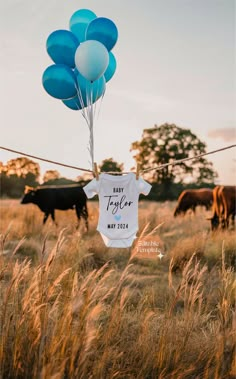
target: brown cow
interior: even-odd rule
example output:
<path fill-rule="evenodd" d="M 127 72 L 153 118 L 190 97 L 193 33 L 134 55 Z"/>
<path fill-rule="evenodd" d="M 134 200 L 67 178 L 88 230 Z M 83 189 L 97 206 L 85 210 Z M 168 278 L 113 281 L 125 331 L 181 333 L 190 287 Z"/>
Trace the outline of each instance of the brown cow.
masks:
<path fill-rule="evenodd" d="M 221 186 L 216 186 L 213 190 L 213 200 L 212 209 L 213 213 L 212 217 L 208 218 L 207 219 L 211 221 L 211 228 L 212 230 L 216 230 L 219 226 L 221 217 L 220 216 L 221 212 L 222 214 L 222 202 L 219 193 Z"/>
<path fill-rule="evenodd" d="M 208 210 L 211 206 L 213 201 L 212 190 L 207 188 L 203 188 L 199 189 L 194 189 L 184 190 L 180 195 L 178 199 L 178 203 L 174 212 L 174 217 L 178 216 L 176 215 L 185 214 L 190 208 L 194 213 L 197 206 L 204 206 Z"/>
<path fill-rule="evenodd" d="M 225 228 L 228 228 L 229 226 L 229 219 L 231 216 L 232 222 L 233 224 L 236 213 L 236 186 L 223 186 L 222 190 L 221 191 L 223 203 L 223 223 Z"/>
<path fill-rule="evenodd" d="M 236 186 L 216 186 L 213 191 L 213 206 L 212 208 L 213 214 L 211 218 L 209 218 L 211 221 L 211 226 L 212 230 L 216 230 L 219 226 L 224 229 L 229 227 L 229 219 L 231 218 L 233 225 L 234 223 L 234 219 L 236 212 Z"/>

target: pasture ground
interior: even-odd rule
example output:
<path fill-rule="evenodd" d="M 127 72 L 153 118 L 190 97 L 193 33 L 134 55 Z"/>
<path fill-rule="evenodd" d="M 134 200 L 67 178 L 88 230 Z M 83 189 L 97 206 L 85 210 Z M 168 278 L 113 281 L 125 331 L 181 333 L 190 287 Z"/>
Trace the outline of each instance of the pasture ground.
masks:
<path fill-rule="evenodd" d="M 98 216 L 98 203 L 89 201 L 89 215 L 90 230 L 86 234 L 83 221 L 77 230 L 75 211 L 56 211 L 57 228 L 51 221 L 42 226 L 43 213 L 35 205 L 22 205 L 16 200 L 0 200 L 0 231 L 1 235 L 0 272 L 0 378 L 73 379 L 78 378 L 157 379 L 232 379 L 236 377 L 235 335 L 236 327 L 235 294 L 235 275 L 236 240 L 234 230 L 212 233 L 204 210 L 198 209 L 196 215 L 189 214 L 182 218 L 173 218 L 174 202 L 139 202 L 139 236 L 131 249 L 116 249 L 106 248 L 96 228 Z"/>

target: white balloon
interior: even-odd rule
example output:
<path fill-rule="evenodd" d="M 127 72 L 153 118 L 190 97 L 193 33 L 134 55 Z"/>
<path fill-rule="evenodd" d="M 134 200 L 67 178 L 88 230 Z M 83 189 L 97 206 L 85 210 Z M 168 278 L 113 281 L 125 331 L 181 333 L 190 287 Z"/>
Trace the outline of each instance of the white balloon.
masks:
<path fill-rule="evenodd" d="M 109 54 L 107 48 L 101 43 L 97 41 L 93 40 L 89 40 L 80 44 L 76 51 L 75 56 L 75 63 L 77 68 L 82 75 L 88 80 L 92 82 L 96 80 L 103 75 L 107 68 L 109 63 Z"/>

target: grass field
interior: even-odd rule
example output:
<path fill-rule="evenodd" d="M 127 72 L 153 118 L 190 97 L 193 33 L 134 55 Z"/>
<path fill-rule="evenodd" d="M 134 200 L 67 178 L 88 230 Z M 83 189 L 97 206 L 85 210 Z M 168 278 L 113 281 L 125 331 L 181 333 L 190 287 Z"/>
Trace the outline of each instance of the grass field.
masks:
<path fill-rule="evenodd" d="M 0 257 L 0 379 L 76 379 L 111 379 L 232 379 L 236 377 L 235 335 L 236 327 L 235 294 L 235 276 L 236 238 L 233 230 L 212 234 L 206 212 L 198 208 L 197 214 L 174 219 L 173 214 L 175 203 L 139 202 L 139 236 L 131 249 L 113 249 L 105 247 L 96 228 L 98 216 L 98 204 L 94 202 L 89 203 L 89 233 L 85 232 L 83 221 L 77 230 L 75 211 L 56 211 L 57 227 L 50 221 L 42 227 L 43 214 L 35 205 L 21 205 L 17 200 L 1 200 L 0 205 L 0 224 L 1 234 Z M 162 259 L 158 257 L 161 251 Z"/>

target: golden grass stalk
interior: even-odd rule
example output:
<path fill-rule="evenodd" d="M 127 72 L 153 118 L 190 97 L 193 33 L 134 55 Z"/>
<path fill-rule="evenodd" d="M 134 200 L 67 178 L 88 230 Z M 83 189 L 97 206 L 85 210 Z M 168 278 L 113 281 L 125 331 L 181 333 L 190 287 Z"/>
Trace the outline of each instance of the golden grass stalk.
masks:
<path fill-rule="evenodd" d="M 177 276 L 172 269 L 174 261 L 169 259 L 168 250 L 166 259 L 156 265 L 150 259 L 148 262 L 136 259 L 134 248 L 127 259 L 126 251 L 115 256 L 116 252 L 104 248 L 98 244 L 95 249 L 91 248 L 94 232 L 83 237 L 67 229 L 63 229 L 55 241 L 58 231 L 53 230 L 53 234 L 44 229 L 37 239 L 43 240 L 40 260 L 30 262 L 30 258 L 22 260 L 17 249 L 11 249 L 14 254 L 1 256 L 0 299 L 1 336 L 0 341 L 0 378 L 28 379 L 37 378 L 43 379 L 114 378 L 136 378 L 182 379 L 197 378 L 212 379 L 229 378 L 235 374 L 234 343 L 235 323 L 234 297 L 235 285 L 232 268 L 227 267 L 227 251 L 223 246 L 221 258 L 214 252 L 214 259 L 222 263 L 207 271 L 207 260 L 196 260 L 196 236 L 189 236 L 183 249 L 173 233 L 169 234 L 167 248 L 186 253 L 185 266 Z M 81 267 L 82 260 L 93 253 L 106 262 L 100 269 L 95 269 L 93 264 Z M 163 238 L 161 224 L 156 222 L 157 227 L 149 232 L 149 225 L 145 225 L 139 237 L 153 236 L 154 229 Z M 207 257 L 207 246 L 214 247 L 209 237 L 198 245 Z M 173 227 L 173 222 L 166 221 L 164 233 Z M 225 235 L 225 246 L 231 236 Z M 168 217 L 168 208 L 162 210 Z M 145 275 L 141 274 L 141 269 L 145 269 Z M 153 225 L 157 218 L 153 215 Z M 184 228 L 184 222 L 178 226 Z M 149 212 L 146 207 L 145 214 Z"/>

